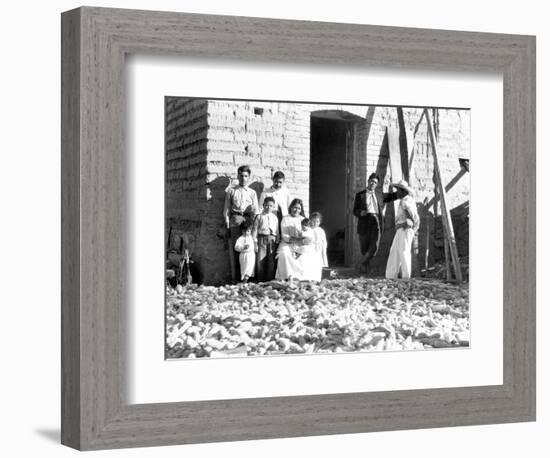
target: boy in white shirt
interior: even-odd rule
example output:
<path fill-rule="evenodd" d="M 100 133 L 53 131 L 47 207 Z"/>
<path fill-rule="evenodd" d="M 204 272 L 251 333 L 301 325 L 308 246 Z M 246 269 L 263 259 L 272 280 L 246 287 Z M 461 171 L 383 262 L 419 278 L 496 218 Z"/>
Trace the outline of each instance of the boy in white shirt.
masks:
<path fill-rule="evenodd" d="M 279 222 L 276 215 L 273 211 L 275 207 L 275 201 L 273 197 L 267 196 L 263 201 L 263 212 L 257 215 L 254 220 L 253 229 L 253 236 L 255 241 L 257 254 L 256 259 L 256 265 L 257 281 L 264 282 L 274 279 L 275 275 L 275 259 L 279 235 Z"/>

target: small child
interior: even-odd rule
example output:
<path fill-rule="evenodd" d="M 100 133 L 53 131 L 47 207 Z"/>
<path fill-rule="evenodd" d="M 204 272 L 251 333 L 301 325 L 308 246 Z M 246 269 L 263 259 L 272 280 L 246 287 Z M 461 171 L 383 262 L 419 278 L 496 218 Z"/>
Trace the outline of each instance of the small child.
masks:
<path fill-rule="evenodd" d="M 313 212 L 310 217 L 311 221 L 311 226 L 315 236 L 314 241 L 316 249 L 320 256 L 322 261 L 322 267 L 328 267 L 327 248 L 327 241 L 325 232 L 320 226 L 322 219 L 322 214 L 319 212 Z"/>
<path fill-rule="evenodd" d="M 279 221 L 274 211 L 276 203 L 273 197 L 269 196 L 264 198 L 263 207 L 263 212 L 257 215 L 254 221 L 253 230 L 253 237 L 256 243 L 256 266 L 257 280 L 263 282 L 273 280 L 275 276 L 275 259 L 277 248 L 279 232 Z"/>
<path fill-rule="evenodd" d="M 315 243 L 316 239 L 315 233 L 311 226 L 312 221 L 306 219 L 302 221 L 301 241 L 299 249 L 298 262 L 301 268 L 302 275 L 300 279 L 310 281 L 320 281 L 322 276 L 322 259 L 320 254 L 318 251 Z"/>
<path fill-rule="evenodd" d="M 297 232 L 296 237 L 302 240 L 293 244 L 293 249 L 294 255 L 296 259 L 300 257 L 308 248 L 308 247 L 314 243 L 314 234 L 311 228 L 311 223 L 308 218 L 304 218 L 301 222 L 301 230 Z"/>
<path fill-rule="evenodd" d="M 252 226 L 250 222 L 246 221 L 240 224 L 241 236 L 236 241 L 235 246 L 235 250 L 240 253 L 239 255 L 239 259 L 241 274 L 241 280 L 244 282 L 248 282 L 249 278 L 254 276 L 255 256 L 255 247 L 254 240 L 252 236 Z"/>

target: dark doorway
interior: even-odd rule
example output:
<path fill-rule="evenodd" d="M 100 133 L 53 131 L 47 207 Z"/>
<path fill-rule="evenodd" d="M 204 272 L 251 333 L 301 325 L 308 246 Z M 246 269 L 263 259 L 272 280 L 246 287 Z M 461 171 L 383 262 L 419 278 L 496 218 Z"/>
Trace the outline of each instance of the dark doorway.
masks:
<path fill-rule="evenodd" d="M 327 251 L 329 266 L 345 266 L 347 207 L 347 183 L 346 162 L 349 133 L 349 122 L 312 115 L 311 119 L 310 196 L 310 212 L 320 211 L 323 216 L 322 226 L 327 235 L 328 247 Z"/>

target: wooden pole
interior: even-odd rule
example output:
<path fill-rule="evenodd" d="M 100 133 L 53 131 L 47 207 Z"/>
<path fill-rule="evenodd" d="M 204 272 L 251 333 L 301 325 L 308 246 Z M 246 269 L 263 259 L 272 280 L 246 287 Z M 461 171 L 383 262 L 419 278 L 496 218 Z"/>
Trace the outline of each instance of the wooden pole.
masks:
<path fill-rule="evenodd" d="M 424 269 L 427 273 L 429 265 L 430 243 L 430 224 L 429 211 L 430 210 L 426 209 L 426 243 L 425 247 L 424 264 Z"/>
<path fill-rule="evenodd" d="M 447 282 L 448 281 L 452 280 L 451 273 L 451 271 L 449 259 L 449 244 L 447 240 L 447 236 L 445 234 L 444 241 L 445 262 L 446 278 Z M 445 228 L 444 229 L 444 233 L 446 233 Z"/>
<path fill-rule="evenodd" d="M 443 244 L 444 251 L 445 271 L 445 280 L 451 280 L 451 273 L 449 260 L 449 256 L 450 256 L 445 225 L 443 223 L 443 215 L 442 218 Z M 434 237 L 435 235 L 435 219 L 439 216 L 438 185 L 435 172 L 434 173 L 434 187 L 435 185 L 434 194 Z"/>
<path fill-rule="evenodd" d="M 410 186 L 414 189 L 417 187 L 417 180 L 414 164 L 415 145 L 414 138 L 414 132 L 403 126 L 407 144 L 408 181 Z M 421 261 L 419 258 L 420 229 L 415 235 L 412 243 L 411 266 L 412 276 L 420 276 L 421 272 Z M 423 224 L 428 225 L 428 220 L 426 217 L 423 222 L 421 217 L 425 216 L 423 212 L 418 215 L 421 219 L 421 228 Z"/>
<path fill-rule="evenodd" d="M 391 173 L 391 179 L 392 183 L 396 183 L 403 179 L 400 145 L 399 142 L 399 130 L 397 126 L 389 125 L 387 129 L 389 156 L 389 161 Z M 400 202 L 396 199 L 393 203 L 394 209 L 394 215 L 397 215 L 397 210 Z"/>
<path fill-rule="evenodd" d="M 424 111 L 426 118 L 430 140 L 432 146 L 434 162 L 434 170 L 439 191 L 442 214 L 442 219 L 445 230 L 445 237 L 448 243 L 448 248 L 450 252 L 452 262 L 455 273 L 455 277 L 457 281 L 462 281 L 462 274 L 458 254 L 450 212 L 448 206 L 445 188 L 442 182 L 438 160 L 436 142 L 432 124 L 428 109 L 426 107 Z"/>

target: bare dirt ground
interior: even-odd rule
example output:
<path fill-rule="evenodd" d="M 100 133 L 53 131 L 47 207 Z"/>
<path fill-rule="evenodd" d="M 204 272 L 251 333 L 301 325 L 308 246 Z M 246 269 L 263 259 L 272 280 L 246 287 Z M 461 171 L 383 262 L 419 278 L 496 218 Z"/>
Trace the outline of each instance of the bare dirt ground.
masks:
<path fill-rule="evenodd" d="M 190 285 L 176 289 L 168 288 L 166 306 L 166 358 L 225 357 L 230 356 L 396 350 L 411 350 L 468 346 L 470 332 L 468 284 L 449 284 L 437 279 L 388 280 L 383 279 L 352 278 L 324 280 L 319 283 L 309 282 L 278 282 L 238 284 L 218 287 Z"/>

